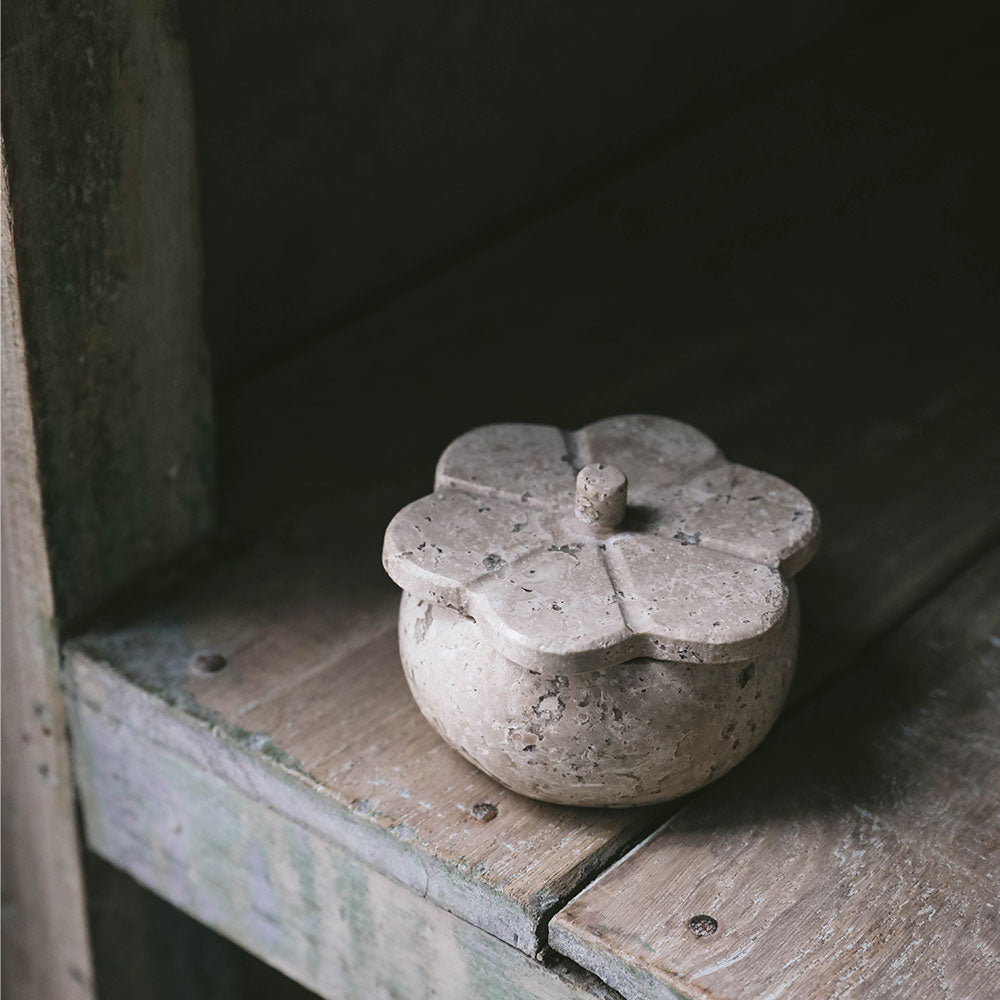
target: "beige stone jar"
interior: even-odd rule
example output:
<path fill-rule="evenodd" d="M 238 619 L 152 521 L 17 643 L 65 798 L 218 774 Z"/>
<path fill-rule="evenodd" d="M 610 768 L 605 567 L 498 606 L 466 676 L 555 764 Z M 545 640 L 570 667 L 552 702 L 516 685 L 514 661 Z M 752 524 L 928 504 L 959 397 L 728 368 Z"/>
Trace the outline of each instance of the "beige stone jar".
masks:
<path fill-rule="evenodd" d="M 724 774 L 759 744 L 773 723 L 792 683 L 798 640 L 798 611 L 793 576 L 809 561 L 818 544 L 818 514 L 802 493 L 773 476 L 728 462 L 709 439 L 690 426 L 658 416 L 623 416 L 600 421 L 572 433 L 545 426 L 506 424 L 476 429 L 453 442 L 438 461 L 434 493 L 406 506 L 391 522 L 385 535 L 384 566 L 403 591 L 399 628 L 401 659 L 411 690 L 422 712 L 445 740 L 482 770 L 521 795 L 563 804 L 622 807 L 662 801 L 687 793 Z"/>

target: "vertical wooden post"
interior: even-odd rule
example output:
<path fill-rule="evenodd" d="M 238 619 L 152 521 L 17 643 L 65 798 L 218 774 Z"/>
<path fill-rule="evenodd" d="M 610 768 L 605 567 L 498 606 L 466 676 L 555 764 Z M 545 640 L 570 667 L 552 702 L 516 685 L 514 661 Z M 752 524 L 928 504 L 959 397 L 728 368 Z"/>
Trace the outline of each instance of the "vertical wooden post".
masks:
<path fill-rule="evenodd" d="M 2 350 L 3 384 L 2 458 L 2 691 L 3 993 L 17 1000 L 55 1000 L 92 997 L 91 968 L 63 700 L 59 687 L 59 654 L 49 567 L 44 534 L 33 421 L 29 398 L 5 170 L 3 174 L 3 217 Z"/>
<path fill-rule="evenodd" d="M 201 255 L 197 211 L 193 108 L 188 60 L 172 4 L 165 0 L 101 1 L 84 6 L 56 3 L 49 12 L 22 0 L 4 6 L 3 133 L 17 262 L 24 345 L 55 612 L 63 624 L 92 610 L 141 573 L 171 559 L 210 528 L 213 466 L 209 368 L 200 310 Z"/>
<path fill-rule="evenodd" d="M 59 666 L 61 629 L 203 536 L 211 527 L 213 461 L 210 382 L 200 307 L 201 254 L 196 199 L 193 114 L 187 53 L 171 0 L 101 1 L 82 5 L 11 0 L 3 8 L 2 122 L 4 151 L 3 256 L 3 988 L 11 1000 L 76 1000 L 94 996 Z"/>

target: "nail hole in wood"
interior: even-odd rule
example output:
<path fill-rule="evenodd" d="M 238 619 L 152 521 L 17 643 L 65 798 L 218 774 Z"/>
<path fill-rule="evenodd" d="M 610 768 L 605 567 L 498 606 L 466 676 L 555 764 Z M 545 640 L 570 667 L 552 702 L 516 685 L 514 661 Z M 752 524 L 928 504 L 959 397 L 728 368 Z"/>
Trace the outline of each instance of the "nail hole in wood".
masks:
<path fill-rule="evenodd" d="M 193 655 L 190 661 L 190 668 L 192 673 L 203 675 L 209 675 L 217 673 L 223 669 L 227 664 L 226 658 L 217 652 L 209 651 L 199 651 Z"/>
<path fill-rule="evenodd" d="M 474 804 L 470 811 L 473 818 L 483 822 L 488 822 L 496 818 L 498 814 L 498 809 L 494 804 L 486 802 L 482 802 Z"/>

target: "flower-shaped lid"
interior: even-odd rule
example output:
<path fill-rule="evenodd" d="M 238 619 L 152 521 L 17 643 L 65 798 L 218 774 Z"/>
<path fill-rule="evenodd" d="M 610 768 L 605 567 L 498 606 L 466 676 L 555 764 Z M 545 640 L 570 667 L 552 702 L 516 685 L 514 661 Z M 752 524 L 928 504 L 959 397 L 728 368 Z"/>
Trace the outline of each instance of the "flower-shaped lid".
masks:
<path fill-rule="evenodd" d="M 786 581 L 810 560 L 818 544 L 818 514 L 803 494 L 778 478 L 727 461 L 711 440 L 689 425 L 658 416 L 621 416 L 599 421 L 572 433 L 540 425 L 502 424 L 475 429 L 452 442 L 439 459 L 433 493 L 403 508 L 387 527 L 383 555 L 385 570 L 406 592 L 473 617 L 499 652 L 527 668 L 561 675 L 595 669 L 637 657 L 704 662 L 730 662 L 754 657 L 784 620 L 789 596 Z"/>

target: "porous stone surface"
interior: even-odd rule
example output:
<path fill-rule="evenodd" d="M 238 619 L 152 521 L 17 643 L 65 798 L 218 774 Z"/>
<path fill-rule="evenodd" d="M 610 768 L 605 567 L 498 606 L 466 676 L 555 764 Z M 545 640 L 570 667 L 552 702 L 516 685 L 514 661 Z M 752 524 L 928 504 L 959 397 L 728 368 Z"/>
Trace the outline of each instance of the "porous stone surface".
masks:
<path fill-rule="evenodd" d="M 790 607 L 770 651 L 753 659 L 721 665 L 637 658 L 615 666 L 582 673 L 543 675 L 510 661 L 485 640 L 477 623 L 450 609 L 404 594 L 401 603 L 399 634 L 403 667 L 414 698 L 429 722 L 452 747 L 489 775 L 520 794 L 550 802 L 582 806 L 625 807 L 670 800 L 711 782 L 736 765 L 760 743 L 777 717 L 793 678 L 798 637 L 798 608 L 792 583 Z"/>
<path fill-rule="evenodd" d="M 598 463 L 585 466 L 577 475 L 575 513 L 578 518 L 595 532 L 612 530 L 618 527 L 624 518 L 627 505 L 627 476 L 614 466 Z"/>
<path fill-rule="evenodd" d="M 385 569 L 404 590 L 400 619 L 400 650 L 412 692 L 427 718 L 450 744 L 502 783 L 528 796 L 569 804 L 625 806 L 670 799 L 712 780 L 737 763 L 765 736 L 783 702 L 794 668 L 799 626 L 791 577 L 810 559 L 818 544 L 819 516 L 801 492 L 777 478 L 727 461 L 711 440 L 692 427 L 660 416 L 611 417 L 571 433 L 537 425 L 493 425 L 463 435 L 445 450 L 438 464 L 434 493 L 403 508 L 387 527 L 383 556 Z"/>

